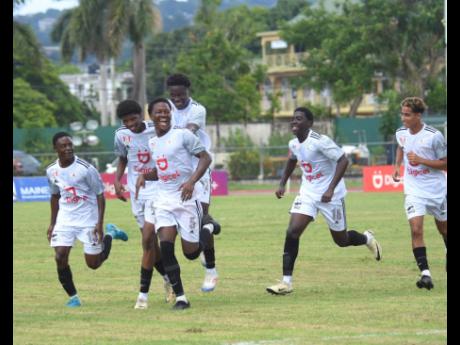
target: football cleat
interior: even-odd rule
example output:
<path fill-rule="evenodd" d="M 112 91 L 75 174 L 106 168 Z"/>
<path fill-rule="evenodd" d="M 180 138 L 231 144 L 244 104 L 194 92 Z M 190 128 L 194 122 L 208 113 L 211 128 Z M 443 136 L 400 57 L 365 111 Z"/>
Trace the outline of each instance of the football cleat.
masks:
<path fill-rule="evenodd" d="M 122 230 L 117 227 L 116 225 L 112 224 L 107 224 L 106 226 L 106 230 L 107 234 L 111 235 L 113 239 L 119 239 L 123 241 L 127 241 L 128 240 L 128 236 L 125 231 Z"/>
<path fill-rule="evenodd" d="M 174 305 L 172 309 L 175 310 L 181 310 L 185 309 L 190 308 L 190 302 L 186 301 L 178 300 Z"/>
<path fill-rule="evenodd" d="M 382 257 L 382 249 L 380 245 L 375 238 L 372 231 L 370 230 L 366 230 L 365 232 L 364 230 L 364 235 L 368 238 L 368 242 L 366 245 L 370 251 L 374 254 L 375 260 L 380 261 Z"/>
<path fill-rule="evenodd" d="M 74 307 L 79 307 L 81 306 L 81 302 L 78 296 L 76 295 L 72 297 L 71 297 L 67 303 L 66 304 L 67 307 L 76 308 Z"/>
<path fill-rule="evenodd" d="M 138 298 L 134 307 L 134 309 L 147 309 L 148 307 L 148 303 L 147 299 L 146 299 L 139 297 Z"/>
<path fill-rule="evenodd" d="M 428 290 L 429 290 L 435 287 L 434 286 L 431 277 L 427 275 L 424 275 L 416 282 L 416 286 L 419 288 L 425 288 Z"/>
<path fill-rule="evenodd" d="M 292 284 L 288 284 L 284 282 L 280 282 L 280 283 L 274 285 L 266 288 L 266 291 L 272 294 L 279 295 L 285 295 L 289 293 L 293 292 Z"/>
<path fill-rule="evenodd" d="M 217 284 L 218 278 L 218 274 L 216 273 L 208 273 L 208 271 L 205 275 L 205 276 L 201 289 L 204 292 L 210 292 L 214 290 Z"/>

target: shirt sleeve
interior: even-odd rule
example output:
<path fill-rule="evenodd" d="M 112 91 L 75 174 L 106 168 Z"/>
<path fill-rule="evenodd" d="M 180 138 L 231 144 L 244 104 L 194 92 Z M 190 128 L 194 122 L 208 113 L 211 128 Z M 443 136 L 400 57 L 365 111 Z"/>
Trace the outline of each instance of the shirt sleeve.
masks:
<path fill-rule="evenodd" d="M 100 175 L 98 171 L 91 165 L 90 165 L 88 169 L 87 178 L 87 182 L 91 190 L 93 191 L 98 195 L 102 194 L 104 191 L 104 186 Z"/>
<path fill-rule="evenodd" d="M 187 151 L 193 155 L 195 155 L 203 151 L 205 151 L 205 147 L 204 146 L 201 142 L 198 137 L 188 130 L 183 130 L 183 144 Z"/>
<path fill-rule="evenodd" d="M 199 106 L 195 108 L 194 109 L 192 113 L 191 113 L 187 123 L 191 123 L 197 125 L 200 129 L 204 129 L 205 128 L 206 118 L 206 110 L 203 106 Z"/>
<path fill-rule="evenodd" d="M 51 194 L 60 194 L 60 190 L 58 186 L 50 179 L 49 173 L 47 173 L 47 177 L 49 188 Z"/>
<path fill-rule="evenodd" d="M 127 157 L 128 153 L 126 147 L 120 139 L 119 135 L 115 134 L 114 143 L 114 152 L 116 156 L 121 157 Z"/>
<path fill-rule="evenodd" d="M 291 146 L 291 143 L 289 143 L 288 148 L 288 159 L 296 161 L 297 159 L 298 161 L 298 159 L 294 151 Z"/>
<path fill-rule="evenodd" d="M 319 141 L 319 149 L 326 157 L 335 162 L 339 160 L 338 159 L 344 155 L 344 151 L 331 139 L 325 135 L 321 135 L 321 139 Z"/>
<path fill-rule="evenodd" d="M 447 145 L 442 134 L 440 132 L 436 132 L 433 139 L 433 149 L 437 158 L 440 159 L 447 157 Z"/>

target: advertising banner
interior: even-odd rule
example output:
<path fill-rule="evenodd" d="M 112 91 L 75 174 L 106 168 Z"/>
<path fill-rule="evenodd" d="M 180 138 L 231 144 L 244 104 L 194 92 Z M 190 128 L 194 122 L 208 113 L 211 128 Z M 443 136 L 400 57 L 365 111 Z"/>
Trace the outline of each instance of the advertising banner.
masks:
<path fill-rule="evenodd" d="M 47 178 L 45 177 L 13 177 L 13 202 L 16 198 L 16 201 L 24 202 L 35 201 L 49 201 L 50 197 L 50 193 Z"/>
<path fill-rule="evenodd" d="M 393 165 L 383 165 L 381 166 L 369 166 L 363 167 L 363 190 L 366 192 L 380 192 L 403 191 L 403 178 L 404 168 L 405 167 L 401 166 L 400 171 L 401 180 L 398 182 L 394 182 L 392 177 L 393 171 Z"/>
<path fill-rule="evenodd" d="M 115 190 L 114 183 L 116 174 L 102 173 L 101 172 L 101 176 L 104 186 L 104 195 L 106 199 L 112 199 L 117 198 L 115 192 Z M 124 174 L 121 180 L 122 183 L 126 191 L 127 189 L 128 191 L 127 182 L 127 176 L 128 175 Z M 128 200 L 130 197 L 130 193 L 125 191 L 124 195 Z"/>
<path fill-rule="evenodd" d="M 211 194 L 212 196 L 221 195 L 228 195 L 228 175 L 227 171 L 221 170 L 216 170 L 211 172 L 211 180 L 212 178 L 211 187 Z"/>

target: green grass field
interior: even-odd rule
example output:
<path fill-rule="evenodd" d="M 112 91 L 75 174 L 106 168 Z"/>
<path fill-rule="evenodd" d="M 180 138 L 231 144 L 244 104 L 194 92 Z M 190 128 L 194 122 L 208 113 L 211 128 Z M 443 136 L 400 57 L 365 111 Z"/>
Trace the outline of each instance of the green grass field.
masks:
<path fill-rule="evenodd" d="M 215 291 L 207 294 L 199 291 L 205 273 L 198 260 L 191 262 L 185 259 L 177 244 L 176 254 L 181 265 L 183 284 L 193 308 L 183 311 L 172 311 L 171 306 L 163 302 L 162 281 L 158 274 L 154 272 L 148 310 L 133 310 L 138 291 L 141 249 L 140 235 L 128 205 L 114 199 L 107 202 L 106 222 L 115 223 L 129 232 L 129 242 L 114 242 L 110 259 L 97 271 L 90 270 L 84 263 L 81 243 L 73 249 L 70 259 L 74 280 L 83 304 L 82 308 L 70 310 L 64 306 L 67 296 L 58 282 L 53 253 L 45 237 L 49 219 L 49 203 L 14 203 L 14 325 L 13 344 L 137 344 L 255 345 L 344 344 L 427 344 L 447 344 L 447 276 L 444 268 L 445 248 L 431 217 L 425 220 L 425 236 L 429 261 L 435 287 L 432 291 L 416 289 L 415 282 L 419 274 L 411 249 L 409 228 L 404 214 L 402 194 L 349 193 L 347 197 L 347 219 L 350 229 L 373 228 L 383 248 L 383 261 L 376 262 L 366 247 L 339 248 L 333 242 L 321 215 L 303 235 L 294 274 L 294 292 L 286 296 L 271 296 L 264 289 L 281 278 L 281 261 L 285 230 L 289 219 L 288 210 L 295 195 L 278 200 L 272 195 L 227 196 L 213 198 L 212 214 L 223 226 L 222 233 L 215 239 L 219 283 Z"/>

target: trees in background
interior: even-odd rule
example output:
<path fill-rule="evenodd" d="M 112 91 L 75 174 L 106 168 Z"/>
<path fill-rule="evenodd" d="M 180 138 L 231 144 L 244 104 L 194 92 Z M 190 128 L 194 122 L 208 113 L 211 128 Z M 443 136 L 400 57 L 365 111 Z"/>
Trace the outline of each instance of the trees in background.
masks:
<path fill-rule="evenodd" d="M 428 96 L 436 82 L 443 75 L 442 70 L 445 66 L 443 42 L 444 30 L 442 25 L 443 13 L 443 3 L 435 0 L 418 1 L 412 0 L 364 0 L 359 2 L 345 1 L 336 7 L 336 11 L 327 10 L 322 6 L 306 9 L 303 14 L 305 18 L 292 25 L 286 25 L 283 30 L 283 35 L 287 41 L 296 45 L 308 52 L 308 57 L 303 62 L 306 68 L 305 83 L 319 91 L 327 87 L 332 91 L 332 97 L 337 105 L 351 104 L 348 116 L 354 116 L 364 93 L 375 92 L 373 79 L 379 74 L 387 80 L 388 88 L 396 87 L 402 98 L 406 95 Z"/>

